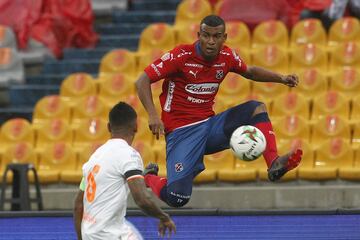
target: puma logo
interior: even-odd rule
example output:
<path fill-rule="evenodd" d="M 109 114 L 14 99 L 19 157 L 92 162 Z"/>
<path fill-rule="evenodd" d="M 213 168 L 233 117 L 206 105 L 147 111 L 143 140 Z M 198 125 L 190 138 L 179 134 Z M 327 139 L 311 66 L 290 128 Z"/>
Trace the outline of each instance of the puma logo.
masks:
<path fill-rule="evenodd" d="M 194 72 L 192 70 L 188 70 L 190 71 L 188 72 L 194 76 L 195 79 L 198 71 Z"/>

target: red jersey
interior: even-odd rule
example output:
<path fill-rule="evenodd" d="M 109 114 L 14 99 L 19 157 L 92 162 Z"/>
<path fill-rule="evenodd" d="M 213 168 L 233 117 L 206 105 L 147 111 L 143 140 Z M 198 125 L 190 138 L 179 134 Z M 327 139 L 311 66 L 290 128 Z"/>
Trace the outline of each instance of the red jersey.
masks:
<path fill-rule="evenodd" d="M 204 120 L 214 115 L 212 107 L 214 103 L 214 99 L 218 91 L 219 86 L 228 72 L 244 73 L 248 67 L 237 54 L 235 51 L 226 46 L 221 50 L 217 58 L 211 61 L 207 61 L 200 55 L 198 41 L 191 45 L 180 45 L 168 52 L 164 54 L 161 58 L 156 60 L 144 70 L 150 79 L 152 83 L 165 78 L 162 87 L 162 92 L 160 96 L 160 101 L 162 109 L 162 119 L 167 133 L 179 127 Z"/>

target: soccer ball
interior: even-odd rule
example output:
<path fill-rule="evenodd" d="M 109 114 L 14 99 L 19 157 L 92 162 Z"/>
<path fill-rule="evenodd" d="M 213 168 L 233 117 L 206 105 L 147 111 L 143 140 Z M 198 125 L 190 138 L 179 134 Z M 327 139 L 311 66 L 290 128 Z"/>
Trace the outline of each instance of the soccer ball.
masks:
<path fill-rule="evenodd" d="M 257 128 L 253 126 L 249 125 L 245 125 L 238 128 L 233 132 L 230 141 L 230 147 L 232 151 L 236 157 L 242 160 L 248 161 L 252 161 L 258 158 L 262 154 L 265 149 L 266 145 L 266 141 L 265 137 L 261 131 Z"/>

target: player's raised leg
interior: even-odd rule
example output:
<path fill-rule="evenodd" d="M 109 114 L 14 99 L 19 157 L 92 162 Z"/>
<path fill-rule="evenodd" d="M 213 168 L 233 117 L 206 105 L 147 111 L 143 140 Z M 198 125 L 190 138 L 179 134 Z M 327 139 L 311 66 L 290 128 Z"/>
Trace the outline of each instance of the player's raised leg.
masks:
<path fill-rule="evenodd" d="M 166 136 L 167 146 L 167 179 L 157 176 L 158 166 L 154 164 L 149 164 L 144 171 L 145 175 L 145 182 L 159 198 L 165 202 L 170 206 L 175 207 L 183 207 L 190 199 L 192 191 L 192 186 L 193 178 L 197 176 L 205 167 L 203 163 L 203 157 L 208 134 L 208 129 L 209 123 L 206 121 L 197 124 L 177 129 Z"/>
<path fill-rule="evenodd" d="M 279 180 L 284 174 L 297 166 L 301 162 L 302 150 L 297 150 L 281 156 L 278 155 L 275 135 L 265 106 L 263 103 L 256 101 L 249 101 L 232 108 L 211 118 L 212 125 L 206 148 L 206 154 L 214 153 L 229 148 L 229 140 L 234 130 L 243 125 L 252 125 L 261 130 L 265 137 L 267 142 L 266 148 L 263 155 L 268 167 L 268 174 L 269 180 L 274 181 Z M 223 127 L 219 130 L 219 126 Z"/>

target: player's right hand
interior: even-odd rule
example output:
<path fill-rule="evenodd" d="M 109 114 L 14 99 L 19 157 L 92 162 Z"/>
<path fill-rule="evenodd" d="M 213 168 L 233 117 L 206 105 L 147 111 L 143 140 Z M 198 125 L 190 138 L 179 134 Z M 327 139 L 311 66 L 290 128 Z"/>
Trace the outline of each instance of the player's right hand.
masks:
<path fill-rule="evenodd" d="M 156 139 L 159 139 L 159 136 L 165 134 L 164 129 L 164 125 L 160 118 L 156 115 L 157 116 L 149 116 L 149 127 L 153 134 L 154 135 L 156 136 Z"/>
<path fill-rule="evenodd" d="M 169 217 L 165 218 L 161 218 L 158 227 L 159 236 L 164 237 L 166 233 L 166 230 L 168 230 L 168 237 L 170 237 L 172 233 L 176 233 L 176 227 L 174 223 L 171 219 L 171 218 Z"/>

